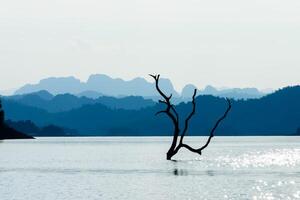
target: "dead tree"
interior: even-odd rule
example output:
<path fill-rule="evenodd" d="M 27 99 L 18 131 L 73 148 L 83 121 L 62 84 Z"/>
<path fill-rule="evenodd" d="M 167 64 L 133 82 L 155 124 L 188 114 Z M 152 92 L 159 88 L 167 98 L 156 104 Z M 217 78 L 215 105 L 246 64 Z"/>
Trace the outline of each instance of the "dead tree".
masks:
<path fill-rule="evenodd" d="M 195 88 L 192 98 L 192 110 L 189 114 L 185 120 L 184 127 L 182 131 L 180 130 L 179 123 L 179 116 L 174 106 L 171 102 L 172 94 L 168 96 L 160 89 L 159 85 L 159 81 L 160 75 L 149 75 L 154 78 L 155 82 L 156 89 L 163 99 L 158 101 L 166 105 L 166 109 L 158 112 L 155 114 L 158 115 L 163 113 L 165 114 L 170 118 L 172 122 L 174 127 L 172 143 L 166 155 L 167 160 L 171 160 L 171 159 L 181 148 L 185 148 L 192 152 L 197 153 L 201 156 L 203 150 L 208 146 L 211 140 L 214 136 L 215 131 L 219 125 L 227 116 L 227 115 L 231 109 L 231 102 L 228 98 L 227 100 L 228 106 L 226 110 L 222 116 L 218 119 L 213 127 L 210 132 L 210 134 L 206 142 L 202 147 L 198 148 L 193 148 L 183 142 L 185 136 L 187 132 L 191 118 L 192 118 L 196 111 L 196 103 L 195 99 L 197 92 Z"/>

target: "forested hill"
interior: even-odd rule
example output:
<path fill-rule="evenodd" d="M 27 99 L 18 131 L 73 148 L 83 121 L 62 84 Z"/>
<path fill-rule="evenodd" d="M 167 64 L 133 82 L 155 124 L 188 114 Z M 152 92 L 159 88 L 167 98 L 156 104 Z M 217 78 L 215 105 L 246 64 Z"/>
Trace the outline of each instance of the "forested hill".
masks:
<path fill-rule="evenodd" d="M 173 127 L 168 118 L 162 115 L 155 117 L 155 113 L 161 109 L 164 105 L 155 104 L 152 106 L 142 108 L 138 110 L 126 109 L 114 109 L 99 103 L 84 105 L 78 108 L 62 112 L 51 113 L 43 109 L 25 105 L 19 102 L 9 99 L 5 99 L 3 103 L 7 114 L 7 118 L 14 121 L 25 120 L 30 120 L 40 126 L 51 124 L 76 130 L 79 135 L 110 135 L 139 135 L 143 136 L 154 135 L 171 135 Z M 291 135 L 296 134 L 297 130 L 300 126 L 300 86 L 295 86 L 282 89 L 259 99 L 233 101 L 231 110 L 228 116 L 217 130 L 217 135 Z M 219 116 L 223 113 L 226 108 L 226 103 L 225 99 L 211 96 L 198 96 L 196 100 L 197 106 L 196 114 L 191 121 L 189 135 L 207 135 L 209 131 Z M 184 122 L 184 117 L 190 111 L 191 107 L 190 103 L 182 103 L 176 106 L 181 116 L 181 121 Z"/>
<path fill-rule="evenodd" d="M 5 98 L 9 100 L 13 100 L 18 103 L 25 105 L 42 109 L 47 111 L 51 113 L 67 111 L 79 108 L 85 105 L 96 104 L 102 104 L 109 108 L 114 109 L 122 109 L 137 110 L 146 107 L 152 106 L 156 103 L 154 101 L 137 96 L 129 96 L 118 98 L 114 97 L 102 96 L 94 99 L 90 98 L 84 96 L 80 97 L 70 94 L 59 94 L 54 96 L 47 91 L 43 90 L 37 92 L 21 95 L 16 95 L 7 97 Z"/>
<path fill-rule="evenodd" d="M 5 113 L 3 109 L 2 108 L 2 103 L 0 98 L 0 140 L 9 139 L 33 139 L 33 137 L 27 135 L 8 126 L 7 125 L 4 120 L 5 120 Z"/>

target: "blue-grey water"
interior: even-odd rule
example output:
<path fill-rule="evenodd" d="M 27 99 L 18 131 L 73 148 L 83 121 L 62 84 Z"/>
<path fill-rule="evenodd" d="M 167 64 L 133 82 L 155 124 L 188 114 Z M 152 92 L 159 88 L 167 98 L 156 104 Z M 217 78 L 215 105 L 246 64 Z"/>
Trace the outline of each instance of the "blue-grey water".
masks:
<path fill-rule="evenodd" d="M 174 158 L 178 162 L 166 161 L 165 155 L 170 143 L 170 138 L 164 137 L 145 137 L 141 138 L 125 137 L 112 138 L 94 137 L 87 138 L 39 138 L 35 140 L 17 140 L 0 142 L 0 200 L 77 200 L 122 199 L 143 200 L 164 199 L 177 200 L 202 199 L 300 199 L 300 137 L 215 137 L 209 147 L 204 151 L 202 156 L 183 150 Z M 205 138 L 201 137 L 189 137 L 185 142 L 196 147 L 203 143 Z"/>

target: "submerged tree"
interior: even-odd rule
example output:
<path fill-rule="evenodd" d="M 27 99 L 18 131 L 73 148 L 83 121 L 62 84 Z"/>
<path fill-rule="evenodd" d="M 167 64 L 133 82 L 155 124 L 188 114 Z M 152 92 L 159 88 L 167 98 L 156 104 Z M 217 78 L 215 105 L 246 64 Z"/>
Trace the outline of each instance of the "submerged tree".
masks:
<path fill-rule="evenodd" d="M 213 127 L 210 132 L 210 134 L 206 142 L 202 147 L 198 148 L 194 148 L 184 143 L 183 141 L 188 129 L 189 123 L 196 111 L 196 103 L 195 99 L 196 97 L 197 91 L 195 88 L 192 98 L 192 110 L 187 117 L 184 122 L 184 127 L 182 131 L 180 130 L 179 119 L 179 115 L 175 108 L 175 107 L 171 102 L 172 94 L 168 96 L 160 89 L 159 85 L 159 81 L 160 75 L 149 75 L 154 78 L 155 82 L 156 89 L 163 99 L 158 101 L 166 105 L 166 109 L 158 112 L 157 111 L 156 115 L 164 113 L 165 114 L 170 118 L 173 124 L 174 128 L 172 143 L 166 155 L 166 159 L 169 160 L 175 155 L 176 155 L 181 148 L 185 148 L 192 152 L 197 153 L 201 156 L 203 150 L 208 146 L 211 140 L 214 136 L 215 131 L 219 125 L 227 116 L 227 115 L 231 109 L 231 102 L 228 98 L 227 100 L 228 106 L 226 110 L 222 116 L 218 119 Z"/>

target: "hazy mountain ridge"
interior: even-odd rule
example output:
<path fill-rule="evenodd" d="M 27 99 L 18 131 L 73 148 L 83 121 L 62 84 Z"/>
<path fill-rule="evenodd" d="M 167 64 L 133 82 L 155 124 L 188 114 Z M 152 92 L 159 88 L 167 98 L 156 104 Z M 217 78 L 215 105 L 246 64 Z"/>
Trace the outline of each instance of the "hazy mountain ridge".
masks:
<path fill-rule="evenodd" d="M 15 91 L 15 94 L 26 94 L 45 90 L 55 95 L 68 93 L 82 97 L 83 96 L 90 98 L 97 98 L 101 96 L 111 96 L 115 97 L 134 96 L 142 96 L 146 98 L 150 98 L 156 100 L 158 95 L 155 89 L 154 83 L 146 81 L 145 79 L 139 77 L 128 81 L 118 78 L 112 78 L 103 74 L 96 74 L 90 76 L 86 82 L 81 82 L 80 80 L 73 77 L 65 77 L 55 78 L 53 77 L 41 80 L 38 84 L 28 84 Z M 212 95 L 222 97 L 228 97 L 237 99 L 260 98 L 266 94 L 255 88 L 241 88 L 221 89 L 217 89 L 211 86 L 207 86 L 204 90 L 199 90 L 199 94 L 208 95 Z M 190 83 L 184 87 L 180 93 L 175 90 L 172 83 L 169 79 L 162 79 L 160 81 L 161 88 L 167 93 L 172 93 L 176 103 L 184 101 L 191 96 L 191 89 L 198 88 Z"/>
<path fill-rule="evenodd" d="M 102 104 L 107 107 L 113 109 L 129 109 L 136 110 L 147 107 L 152 106 L 156 103 L 149 99 L 145 99 L 139 96 L 130 96 L 119 98 L 114 97 L 102 96 L 94 99 L 85 97 L 85 96 L 80 97 L 70 94 L 64 94 L 52 95 L 46 91 L 40 91 L 28 94 L 5 97 L 5 99 L 10 99 L 21 104 L 38 108 L 45 110 L 52 113 L 59 112 L 67 111 L 79 108 L 85 105 L 96 104 Z"/>
<path fill-rule="evenodd" d="M 138 110 L 111 109 L 99 103 L 87 105 L 66 112 L 50 113 L 44 110 L 24 105 L 12 100 L 4 99 L 3 104 L 7 113 L 8 119 L 17 120 L 30 120 L 39 125 L 54 124 L 58 126 L 71 128 L 77 130 L 80 135 L 167 135 L 172 133 L 172 127 L 170 121 L 163 115 L 155 117 L 155 113 L 161 109 L 163 105 L 158 104 Z M 297 130 L 300 126 L 300 86 L 295 86 L 282 89 L 259 99 L 245 100 L 236 100 L 232 102 L 233 106 L 232 110 L 222 125 L 218 128 L 217 133 L 221 135 L 289 135 L 296 134 Z M 226 101 L 222 98 L 206 95 L 197 96 L 197 108 L 195 117 L 191 121 L 189 135 L 206 135 L 217 119 L 226 109 Z M 191 107 L 190 103 L 182 103 L 177 106 L 178 112 L 184 116 L 190 111 Z"/>
<path fill-rule="evenodd" d="M 106 96 L 116 96 L 114 97 L 123 96 L 157 96 L 156 91 L 154 85 L 142 78 L 136 78 L 128 81 L 118 78 L 114 79 L 106 75 L 100 74 L 91 75 L 86 82 L 81 82 L 80 80 L 73 77 L 49 78 L 41 80 L 38 84 L 28 84 L 15 91 L 15 94 L 22 94 L 31 93 L 43 90 L 47 90 L 49 92 L 53 94 L 62 94 L 66 93 L 75 94 L 80 94 L 87 91 L 91 91 L 96 92 L 102 94 Z M 170 80 L 166 79 L 161 79 L 161 84 L 162 88 L 166 91 L 174 94 L 174 96 L 178 96 Z"/>

